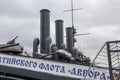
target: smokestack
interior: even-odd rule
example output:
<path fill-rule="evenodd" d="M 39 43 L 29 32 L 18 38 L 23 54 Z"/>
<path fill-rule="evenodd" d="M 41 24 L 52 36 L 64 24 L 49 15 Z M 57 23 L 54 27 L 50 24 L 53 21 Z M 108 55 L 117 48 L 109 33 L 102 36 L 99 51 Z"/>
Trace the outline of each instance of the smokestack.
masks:
<path fill-rule="evenodd" d="M 41 50 L 40 48 L 41 53 L 48 54 L 50 53 L 50 45 L 51 41 L 50 34 L 50 11 L 47 9 L 43 9 L 40 11 L 41 17 L 40 15 L 41 19 L 40 17 L 40 24 L 41 22 L 40 27 L 40 37 L 41 45 L 40 43 L 41 48 Z"/>
<path fill-rule="evenodd" d="M 67 51 L 71 53 L 73 48 L 74 48 L 74 34 L 73 33 L 74 31 L 72 27 L 68 27 L 67 29 L 66 27 L 66 39 L 67 47 Z"/>
<path fill-rule="evenodd" d="M 56 31 L 56 45 L 58 49 L 64 49 L 65 47 L 63 40 L 63 20 L 57 20 L 55 21 Z"/>

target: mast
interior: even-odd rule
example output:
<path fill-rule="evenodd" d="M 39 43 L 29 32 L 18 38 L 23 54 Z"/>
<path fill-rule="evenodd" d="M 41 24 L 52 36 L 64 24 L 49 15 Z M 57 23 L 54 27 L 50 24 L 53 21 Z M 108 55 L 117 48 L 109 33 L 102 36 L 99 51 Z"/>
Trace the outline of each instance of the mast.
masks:
<path fill-rule="evenodd" d="M 73 10 L 73 0 L 71 0 L 71 14 L 72 26 L 73 30 L 74 28 L 74 20 L 73 17 L 74 19 Z"/>
<path fill-rule="evenodd" d="M 73 13 L 74 15 L 73 10 L 73 0 L 71 0 L 71 17 L 72 23 L 73 35 L 73 48 L 75 44 L 74 41 L 74 35 L 76 32 L 74 28 L 74 17 Z"/>
<path fill-rule="evenodd" d="M 73 48 L 75 44 L 74 38 L 76 31 L 76 29 L 74 27 L 74 10 L 79 10 L 83 8 L 78 8 L 74 9 L 73 0 L 71 0 L 71 11 L 70 9 L 71 13 L 71 19 L 73 32 Z"/>

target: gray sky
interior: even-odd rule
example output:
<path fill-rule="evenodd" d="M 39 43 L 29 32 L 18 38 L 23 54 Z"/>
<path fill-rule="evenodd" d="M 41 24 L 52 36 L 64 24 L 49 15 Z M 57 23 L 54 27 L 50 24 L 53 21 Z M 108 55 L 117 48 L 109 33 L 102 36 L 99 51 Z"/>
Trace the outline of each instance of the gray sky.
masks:
<path fill-rule="evenodd" d="M 54 21 L 58 19 L 63 19 L 64 21 L 64 29 L 71 26 L 71 17 L 70 12 L 64 12 L 62 11 L 70 9 L 70 0 L 0 0 L 0 43 L 4 43 L 18 35 L 19 37 L 19 39 L 17 39 L 17 42 L 20 42 L 24 47 L 26 51 L 31 52 L 32 50 L 32 45 L 34 38 L 39 37 L 39 32 L 40 26 L 39 28 L 40 23 L 38 22 L 40 22 L 39 15 L 40 17 L 39 11 L 42 9 L 50 9 L 51 13 L 51 35 L 53 43 L 55 42 L 53 34 L 54 35 L 55 35 L 54 28 L 55 26 Z M 74 0 L 74 8 L 83 8 L 83 10 L 75 11 L 74 17 L 75 25 L 76 30 L 77 28 L 77 33 L 84 33 L 88 32 L 92 34 L 89 35 L 76 37 L 78 42 L 76 44 L 79 50 L 83 51 L 85 54 L 86 55 L 90 57 L 95 57 L 95 56 L 99 50 L 106 41 L 115 40 L 120 40 L 120 15 L 120 0 Z"/>

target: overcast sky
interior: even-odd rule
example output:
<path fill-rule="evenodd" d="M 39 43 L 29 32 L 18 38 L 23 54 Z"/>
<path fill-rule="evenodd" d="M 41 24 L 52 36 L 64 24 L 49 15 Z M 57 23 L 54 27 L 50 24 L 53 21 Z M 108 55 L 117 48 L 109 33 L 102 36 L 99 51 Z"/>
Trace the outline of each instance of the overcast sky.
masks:
<path fill-rule="evenodd" d="M 65 10 L 69 10 L 70 8 L 70 0 L 0 0 L 0 43 L 5 43 L 9 40 L 10 40 L 16 36 L 20 36 L 19 37 L 17 40 L 17 42 L 19 42 L 24 46 L 25 50 L 25 51 L 32 52 L 32 45 L 34 38 L 38 37 L 39 38 L 40 28 L 39 25 L 40 25 L 40 21 L 39 16 L 40 16 L 39 11 L 42 9 L 49 9 L 51 12 L 51 31 L 52 43 L 55 43 L 54 36 L 52 35 L 55 35 L 54 28 L 55 26 L 54 21 L 58 19 L 60 19 L 64 20 L 64 29 L 67 27 L 71 27 L 71 17 L 70 12 L 62 12 Z M 90 35 L 83 36 L 79 36 L 75 37 L 77 38 L 76 48 L 77 46 L 79 50 L 84 52 L 85 54 L 86 55 L 90 57 L 95 57 L 95 56 L 99 50 L 106 41 L 115 40 L 120 40 L 120 0 L 74 0 L 74 8 L 83 8 L 82 10 L 76 11 L 74 13 L 74 23 L 76 30 L 77 28 L 77 33 L 90 33 Z"/>

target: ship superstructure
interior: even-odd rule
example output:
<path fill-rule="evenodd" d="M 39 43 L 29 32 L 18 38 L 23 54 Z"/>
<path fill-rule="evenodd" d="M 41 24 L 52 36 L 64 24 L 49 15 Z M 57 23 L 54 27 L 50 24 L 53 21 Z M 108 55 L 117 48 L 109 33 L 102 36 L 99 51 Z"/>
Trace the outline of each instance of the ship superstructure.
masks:
<path fill-rule="evenodd" d="M 19 43 L 15 43 L 15 40 L 17 37 L 11 41 L 7 42 L 7 44 L 4 44 L 0 45 L 0 69 L 1 79 L 18 80 L 20 79 L 25 80 L 81 80 L 86 79 L 93 80 L 91 79 L 100 80 L 110 80 L 110 78 L 109 73 L 107 73 L 109 69 L 108 68 L 104 68 L 93 66 L 96 67 L 96 70 L 89 70 L 89 66 L 94 65 L 91 62 L 90 58 L 86 57 L 83 53 L 74 47 L 75 37 L 74 39 L 74 34 L 76 31 L 75 29 L 71 27 L 67 27 L 66 30 L 66 44 L 64 43 L 63 34 L 64 25 L 63 27 L 64 20 L 56 20 L 55 23 L 55 28 L 56 44 L 52 44 L 52 40 L 50 36 L 50 11 L 47 9 L 42 9 L 40 12 L 40 38 L 35 38 L 33 42 L 33 56 L 29 56 L 26 52 L 23 52 L 23 48 Z M 38 48 L 40 44 L 40 53 L 38 49 Z M 22 55 L 23 53 L 28 55 Z"/>

